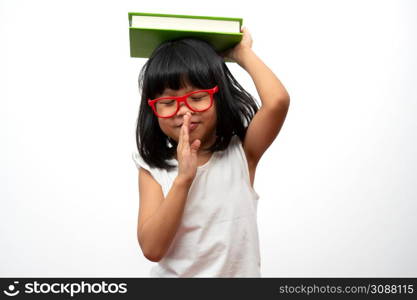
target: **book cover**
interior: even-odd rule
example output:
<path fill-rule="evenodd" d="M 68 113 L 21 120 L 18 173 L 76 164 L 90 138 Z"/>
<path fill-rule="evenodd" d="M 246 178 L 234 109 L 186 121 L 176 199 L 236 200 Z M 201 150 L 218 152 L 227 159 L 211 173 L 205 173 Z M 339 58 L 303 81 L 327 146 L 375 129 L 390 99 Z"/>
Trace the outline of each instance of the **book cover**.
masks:
<path fill-rule="evenodd" d="M 135 57 L 148 58 L 156 47 L 165 41 L 188 37 L 198 38 L 209 42 L 217 52 L 221 52 L 233 47 L 241 41 L 243 34 L 240 30 L 243 20 L 242 18 L 232 18 L 218 17 L 202 16 L 158 14 L 131 12 L 128 12 L 129 22 L 130 56 Z M 163 18 L 176 18 L 180 24 L 185 18 L 185 21 L 195 20 L 196 22 L 208 20 L 208 28 L 213 30 L 191 30 L 190 27 L 182 29 L 173 29 L 168 26 L 158 28 L 158 22 L 152 26 L 146 26 L 136 27 L 132 26 L 132 17 L 141 16 Z M 232 25 L 238 21 L 236 32 L 225 32 L 217 31 L 218 27 L 210 24 L 210 20 L 223 21 Z M 170 27 L 179 27 L 174 24 Z"/>

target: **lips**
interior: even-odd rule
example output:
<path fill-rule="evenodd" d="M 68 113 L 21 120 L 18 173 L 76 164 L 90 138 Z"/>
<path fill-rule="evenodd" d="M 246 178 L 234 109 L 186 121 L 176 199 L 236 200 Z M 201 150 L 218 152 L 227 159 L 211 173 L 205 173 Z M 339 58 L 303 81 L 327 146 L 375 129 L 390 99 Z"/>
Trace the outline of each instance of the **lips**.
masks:
<path fill-rule="evenodd" d="M 199 123 L 195 122 L 197 123 L 191 123 L 190 125 L 190 129 L 189 127 L 190 131 L 191 131 L 195 129 L 197 127 Z"/>
<path fill-rule="evenodd" d="M 200 124 L 202 122 L 191 122 L 190 124 L 190 128 L 193 127 L 193 124 L 195 128 L 196 126 L 196 125 Z M 184 124 L 179 124 L 181 125 L 179 125 L 175 127 L 180 127 Z"/>

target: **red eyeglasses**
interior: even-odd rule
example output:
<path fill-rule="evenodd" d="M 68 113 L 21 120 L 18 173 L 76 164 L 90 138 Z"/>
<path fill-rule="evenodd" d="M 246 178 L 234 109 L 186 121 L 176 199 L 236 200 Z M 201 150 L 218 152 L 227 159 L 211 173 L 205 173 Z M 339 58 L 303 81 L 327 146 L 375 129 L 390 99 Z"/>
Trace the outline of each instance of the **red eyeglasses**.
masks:
<path fill-rule="evenodd" d="M 218 90 L 218 86 L 213 87 L 215 88 L 202 90 L 193 91 L 182 96 L 173 97 L 175 96 L 162 97 L 152 100 L 148 98 L 148 104 L 152 107 L 153 111 L 157 117 L 162 118 L 169 118 L 177 114 L 180 108 L 180 102 L 184 102 L 185 105 L 191 110 L 195 112 L 202 112 L 208 110 L 213 104 L 213 96 Z"/>

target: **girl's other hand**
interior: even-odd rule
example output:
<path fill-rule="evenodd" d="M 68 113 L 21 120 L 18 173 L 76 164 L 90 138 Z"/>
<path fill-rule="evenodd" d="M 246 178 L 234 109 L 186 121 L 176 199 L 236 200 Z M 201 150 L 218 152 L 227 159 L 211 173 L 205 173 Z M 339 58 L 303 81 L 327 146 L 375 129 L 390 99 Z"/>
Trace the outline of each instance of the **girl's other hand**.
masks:
<path fill-rule="evenodd" d="M 198 139 L 194 140 L 190 146 L 189 139 L 189 131 L 191 115 L 188 111 L 183 118 L 183 124 L 180 130 L 179 139 L 177 149 L 178 171 L 178 175 L 177 177 L 182 179 L 189 183 L 191 183 L 195 177 L 198 165 L 197 154 L 199 148 L 202 142 Z"/>
<path fill-rule="evenodd" d="M 243 34 L 242 40 L 235 47 L 224 52 L 220 54 L 223 58 L 229 59 L 238 63 L 239 65 L 242 60 L 242 59 L 245 54 L 248 50 L 252 50 L 252 46 L 253 42 L 251 35 L 249 31 L 246 27 L 242 27 L 241 31 Z"/>

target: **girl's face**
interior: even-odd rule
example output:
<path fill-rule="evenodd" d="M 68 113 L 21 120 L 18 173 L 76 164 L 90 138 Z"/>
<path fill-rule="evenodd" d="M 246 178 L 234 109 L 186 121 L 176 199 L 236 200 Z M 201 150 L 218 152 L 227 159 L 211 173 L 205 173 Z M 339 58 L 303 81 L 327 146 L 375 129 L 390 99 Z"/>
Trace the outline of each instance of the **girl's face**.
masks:
<path fill-rule="evenodd" d="M 207 110 L 202 112 L 195 112 L 191 110 L 182 102 L 180 104 L 180 108 L 177 113 L 177 114 L 170 118 L 158 118 L 159 125 L 164 134 L 168 136 L 178 143 L 180 130 L 183 123 L 183 117 L 187 112 L 191 112 L 191 125 L 189 129 L 189 140 L 190 144 L 196 139 L 200 139 L 201 143 L 200 149 L 204 149 L 210 147 L 215 141 L 216 137 L 215 133 L 216 129 L 216 123 L 217 117 L 216 112 L 215 101 L 213 101 L 213 105 Z M 192 91 L 201 90 L 197 88 L 187 85 L 186 87 L 179 90 L 172 90 L 168 88 L 160 95 L 157 97 L 176 96 L 181 96 Z"/>

